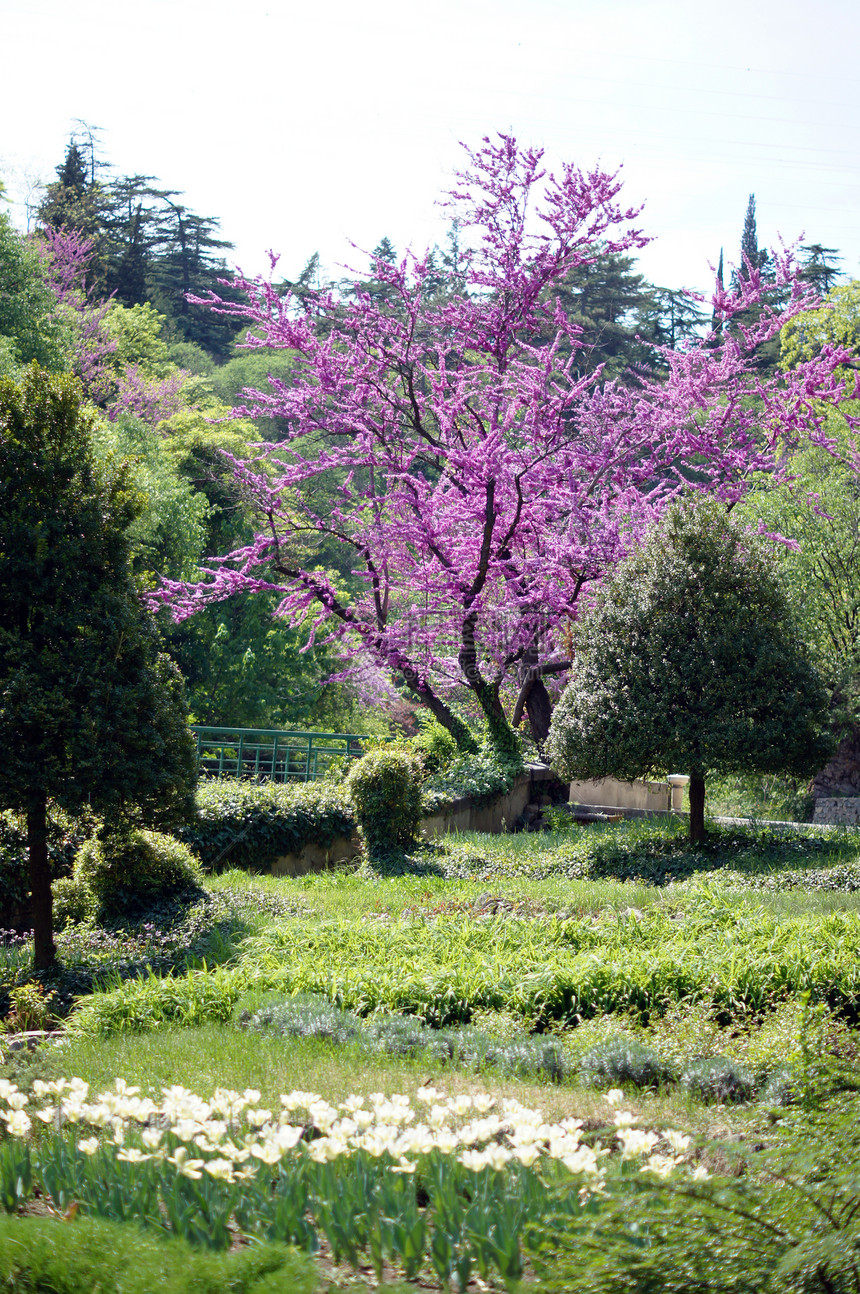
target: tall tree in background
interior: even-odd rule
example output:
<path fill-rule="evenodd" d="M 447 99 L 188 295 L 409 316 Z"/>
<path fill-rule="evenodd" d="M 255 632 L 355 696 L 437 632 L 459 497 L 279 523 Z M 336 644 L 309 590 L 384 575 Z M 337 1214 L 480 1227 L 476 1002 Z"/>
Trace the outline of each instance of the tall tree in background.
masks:
<path fill-rule="evenodd" d="M 188 303 L 188 293 L 205 293 L 230 273 L 222 254 L 233 246 L 218 236 L 218 219 L 199 216 L 180 201 L 181 194 L 158 186 L 154 177 L 140 175 L 112 177 L 106 164 L 97 155 L 92 128 L 86 128 L 87 141 L 73 135 L 63 164 L 57 168 L 57 179 L 48 189 L 38 212 L 43 230 L 76 234 L 90 245 L 87 288 L 94 300 L 113 297 L 128 306 L 150 303 L 166 318 L 168 330 L 178 342 L 192 342 L 220 360 L 228 355 L 237 330 L 230 322 Z"/>
<path fill-rule="evenodd" d="M 127 530 L 139 509 L 125 465 L 99 469 L 90 448 L 90 423 L 80 407 L 80 388 L 72 378 L 51 378 L 33 365 L 20 385 L 0 379 L 0 747 L 0 806 L 26 815 L 36 968 L 45 969 L 54 962 L 51 880 L 47 850 L 47 800 L 73 812 L 84 804 L 114 816 L 137 816 L 153 825 L 167 825 L 186 813 L 196 777 L 194 748 L 187 726 L 182 683 L 174 666 L 159 651 L 154 626 L 141 605 L 129 571 Z"/>
<path fill-rule="evenodd" d="M 617 562 L 672 497 L 684 488 L 715 492 L 726 504 L 744 496 L 751 471 L 780 473 L 787 443 L 820 435 L 820 401 L 837 401 L 843 389 L 834 374 L 843 354 L 830 350 L 798 368 L 763 379 L 755 370 L 755 350 L 811 301 L 786 259 L 776 259 L 774 275 L 790 301 L 781 313 L 762 300 L 766 287 L 756 269 L 735 293 L 715 290 L 714 313 L 722 324 L 762 303 L 754 327 L 660 354 L 667 378 L 600 386 L 578 372 L 582 335 L 555 297 L 577 268 L 644 244 L 632 210 L 620 206 L 617 177 L 567 166 L 557 176 L 544 173 L 540 154 L 502 135 L 469 155 L 451 200 L 471 248 L 465 272 L 467 292 L 439 300 L 424 291 L 427 257 L 375 265 L 396 304 L 362 295 L 346 304 L 327 291 L 306 297 L 299 312 L 267 282 L 236 282 L 249 299 L 241 308 L 212 297 L 212 306 L 249 326 L 251 346 L 294 351 L 297 360 L 289 384 L 278 381 L 246 402 L 245 411 L 283 418 L 287 434 L 259 460 L 235 462 L 235 477 L 258 511 L 259 529 L 252 543 L 209 563 L 203 582 L 166 584 L 161 596 L 179 617 L 242 592 L 279 593 L 279 612 L 298 624 L 310 618 L 360 659 L 368 658 L 406 685 L 465 746 L 470 740 L 452 702 L 458 687 L 472 692 L 499 747 L 510 749 L 509 715 L 529 706 L 544 675 L 565 667 L 563 638 L 583 592 Z M 356 576 L 345 589 L 306 547 L 310 535 L 342 546 Z M 552 340 L 534 341 L 552 325 Z"/>
<path fill-rule="evenodd" d="M 764 269 L 768 261 L 768 254 L 766 250 L 759 248 L 757 235 L 755 194 L 750 194 L 745 214 L 740 246 L 740 257 L 736 273 L 739 277 L 746 277 L 750 270 Z"/>
<path fill-rule="evenodd" d="M 819 244 L 807 244 L 800 247 L 803 264 L 803 276 L 821 296 L 825 296 L 835 284 L 837 279 L 843 275 L 843 271 L 837 267 L 843 258 L 838 254 L 837 249 L 824 247 Z"/>
<path fill-rule="evenodd" d="M 650 285 L 635 271 L 633 259 L 629 255 L 607 252 L 595 247 L 593 256 L 572 267 L 563 282 L 553 286 L 553 294 L 567 317 L 577 327 L 576 372 L 581 376 L 591 374 L 602 365 L 602 380 L 628 380 L 636 369 L 649 366 L 654 354 L 646 343 L 652 339 L 652 327 L 655 304 Z M 545 330 L 544 339 L 548 341 L 554 330 L 551 321 Z"/>

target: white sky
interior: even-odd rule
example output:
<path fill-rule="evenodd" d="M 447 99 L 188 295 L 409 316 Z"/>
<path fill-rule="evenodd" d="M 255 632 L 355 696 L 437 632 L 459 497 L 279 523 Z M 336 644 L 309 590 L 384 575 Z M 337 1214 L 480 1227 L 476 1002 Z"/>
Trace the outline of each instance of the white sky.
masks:
<path fill-rule="evenodd" d="M 364 266 L 346 240 L 370 249 L 386 233 L 400 250 L 444 239 L 444 217 L 433 205 L 458 162 L 458 140 L 472 144 L 500 129 L 547 150 L 547 158 L 624 169 L 626 202 L 647 204 L 640 222 L 657 239 L 638 259 L 643 273 L 663 286 L 708 288 L 721 244 L 735 260 L 748 196 L 755 191 L 760 245 L 799 236 L 840 249 L 848 275 L 860 277 L 860 76 L 860 3 L 848 0 L 614 0 L 314 0 L 0 0 L 0 174 L 19 199 L 31 177 L 52 180 L 77 118 L 102 128 L 101 152 L 120 172 L 149 174 L 182 191 L 196 213 L 220 218 L 222 233 L 236 244 L 235 260 L 248 274 L 263 271 L 268 247 L 281 252 L 283 273 L 294 275 L 317 249 L 329 274 L 346 260 Z"/>

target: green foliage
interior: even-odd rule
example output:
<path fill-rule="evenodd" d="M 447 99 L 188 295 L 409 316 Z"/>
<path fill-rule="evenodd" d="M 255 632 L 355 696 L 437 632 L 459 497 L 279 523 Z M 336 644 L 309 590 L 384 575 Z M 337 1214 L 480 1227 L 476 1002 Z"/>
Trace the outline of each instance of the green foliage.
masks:
<path fill-rule="evenodd" d="M 634 777 L 681 769 L 702 780 L 706 774 L 746 771 L 809 774 L 822 765 L 833 746 L 827 726 L 827 700 L 822 682 L 797 640 L 785 595 L 771 571 L 769 551 L 712 505 L 676 507 L 596 595 L 592 610 L 574 627 L 574 665 L 570 681 L 556 709 L 547 750 L 555 765 L 568 777 Z"/>
<path fill-rule="evenodd" d="M 847 1021 L 856 1020 L 860 998 L 860 918 L 855 910 L 781 912 L 763 905 L 757 897 L 702 882 L 684 892 L 673 891 L 671 903 L 652 903 L 643 911 L 604 909 L 598 913 L 521 917 L 457 910 L 400 921 L 297 918 L 249 937 L 233 973 L 233 984 L 285 993 L 316 993 L 363 1016 L 379 1011 L 411 1014 L 438 1028 L 466 1023 L 477 1010 L 504 1011 L 520 1021 L 526 1031 L 541 1031 L 611 1014 L 646 1022 L 660 1018 L 674 1004 L 703 1004 L 717 1024 L 763 1018 L 786 1001 L 808 998 L 842 1014 Z M 114 1013 L 105 993 L 82 1009 Z M 134 992 L 117 1011 L 117 1019 L 133 1007 Z M 169 980 L 167 997 L 182 990 Z M 146 995 L 157 996 L 157 987 L 145 986 Z"/>
<path fill-rule="evenodd" d="M 282 1246 L 263 1243 L 222 1254 L 208 1252 L 175 1237 L 167 1238 L 142 1231 L 136 1225 L 86 1217 L 70 1223 L 58 1217 L 0 1218 L 0 1294 L 140 1294 L 250 1294 L 312 1294 L 318 1283 L 313 1261 Z"/>
<path fill-rule="evenodd" d="M 807 359 L 815 357 L 827 343 L 845 348 L 860 354 L 860 281 L 856 281 L 835 287 L 827 295 L 821 308 L 796 315 L 781 331 L 781 367 L 790 368 Z"/>
<path fill-rule="evenodd" d="M 163 437 L 142 421 L 124 413 L 116 421 L 100 427 L 95 442 L 96 451 L 107 461 L 112 456 L 131 461 L 134 484 L 141 495 L 143 506 L 139 516 L 130 524 L 127 531 L 132 567 L 139 584 L 146 588 L 153 587 L 161 576 L 173 579 L 191 578 L 196 573 L 206 547 L 209 506 L 206 497 L 178 470 L 175 459 Z"/>
<path fill-rule="evenodd" d="M 105 1037 L 117 1034 L 144 1032 L 167 1025 L 192 1026 L 211 1021 L 226 1022 L 231 1019 L 240 992 L 236 977 L 225 971 L 192 971 L 184 976 L 158 978 L 151 974 L 144 978 L 131 979 L 108 992 L 96 993 L 84 1001 L 67 1023 L 67 1029 L 72 1033 Z"/>
<path fill-rule="evenodd" d="M 700 1100 L 724 1103 L 748 1101 L 753 1093 L 753 1077 L 747 1069 L 724 1055 L 692 1060 L 681 1075 L 681 1084 L 685 1091 Z"/>
<path fill-rule="evenodd" d="M 705 1147 L 724 1168 L 709 1181 L 693 1184 L 656 1183 L 623 1176 L 613 1179 L 599 1209 L 591 1211 L 574 1228 L 564 1226 L 562 1215 L 548 1225 L 537 1258 L 541 1290 L 551 1294 L 735 1294 L 854 1294 L 860 1285 L 860 1227 L 857 1220 L 858 1145 L 854 1105 L 786 1119 L 780 1140 L 741 1158 L 731 1146 Z"/>
<path fill-rule="evenodd" d="M 280 856 L 300 852 L 305 845 L 312 844 L 327 848 L 338 838 L 351 837 L 357 825 L 352 806 L 337 787 L 325 781 L 302 784 L 251 783 L 225 779 L 199 782 L 196 794 L 196 810 L 192 821 L 180 830 L 179 835 L 199 857 L 206 869 L 221 870 L 229 867 L 264 869 Z"/>
<path fill-rule="evenodd" d="M 52 371 L 59 372 L 67 367 L 69 342 L 56 318 L 56 299 L 45 281 L 37 249 L 34 243 L 15 231 L 8 216 L 0 211 L 0 345 L 0 375 L 14 377 L 18 366 L 35 362 Z"/>
<path fill-rule="evenodd" d="M 201 885 L 200 867 L 187 845 L 166 834 L 137 829 L 117 833 L 103 831 L 86 842 L 76 856 L 73 882 L 83 894 L 92 896 L 97 921 L 104 922 L 119 918 L 132 918 L 162 902 L 180 897 L 192 898 L 200 893 Z"/>
<path fill-rule="evenodd" d="M 769 821 L 805 823 L 811 822 L 815 800 L 809 789 L 809 780 L 781 776 L 777 774 L 739 774 L 710 778 L 708 790 L 709 811 L 715 816 L 740 817 Z"/>
<path fill-rule="evenodd" d="M 579 1071 L 581 1079 L 586 1085 L 610 1088 L 625 1084 L 641 1088 L 656 1088 L 671 1080 L 674 1076 L 670 1067 L 665 1064 L 655 1051 L 637 1039 L 624 1035 L 617 1035 L 607 1039 L 590 1050 L 582 1057 Z"/>
<path fill-rule="evenodd" d="M 791 602 L 794 617 L 829 688 L 834 722 L 840 730 L 851 730 L 855 721 L 860 683 L 860 490 L 857 475 L 850 462 L 813 446 L 795 454 L 790 462 L 792 480 L 774 489 L 769 481 L 760 483 L 742 506 L 744 516 L 756 523 L 760 517 L 770 531 L 785 536 L 794 546 L 776 545 L 773 555 Z M 835 442 L 841 454 L 850 460 L 851 450 L 840 411 L 832 411 L 826 416 L 824 432 Z"/>
<path fill-rule="evenodd" d="M 411 745 L 420 758 L 425 772 L 432 775 L 446 769 L 457 756 L 458 752 L 457 743 L 452 734 L 432 717 L 419 710 L 417 717 L 419 728 L 418 735 L 412 739 Z"/>
<path fill-rule="evenodd" d="M 353 765 L 347 779 L 348 793 L 355 807 L 355 815 L 371 857 L 409 848 L 417 835 L 422 815 L 421 788 L 421 768 L 418 761 L 402 750 L 383 749 L 364 756 Z"/>
<path fill-rule="evenodd" d="M 97 467 L 91 450 L 89 421 L 81 411 L 79 389 L 71 379 L 52 379 L 32 367 L 20 386 L 0 382 L 0 659 L 3 665 L 0 728 L 5 755 L 0 775 L 0 803 L 21 810 L 45 796 L 72 810 L 83 803 L 109 810 L 136 805 L 163 821 L 183 813 L 195 774 L 194 750 L 186 725 L 181 681 L 168 660 L 159 655 L 154 626 L 142 610 L 128 570 L 128 528 L 140 509 L 125 466 Z"/>
<path fill-rule="evenodd" d="M 7 811 L 0 813 L 0 906 L 5 922 L 23 925 L 29 891 L 26 822 L 22 815 Z M 76 851 L 93 829 L 93 821 L 89 815 L 84 815 L 79 819 L 72 818 L 53 804 L 49 806 L 47 825 L 48 829 L 47 845 L 50 874 L 56 884 L 62 878 L 70 878 Z"/>
<path fill-rule="evenodd" d="M 83 924 L 95 919 L 98 912 L 98 904 L 88 886 L 73 876 L 66 876 L 54 881 L 52 885 L 54 920 L 56 929 L 61 931 L 70 924 Z"/>
<path fill-rule="evenodd" d="M 423 796 L 425 812 L 431 813 L 462 797 L 470 797 L 476 806 L 486 805 L 509 793 L 523 767 L 521 760 L 503 757 L 493 751 L 485 749 L 476 754 L 460 754 L 448 759 L 440 770 L 431 774 L 424 783 Z"/>

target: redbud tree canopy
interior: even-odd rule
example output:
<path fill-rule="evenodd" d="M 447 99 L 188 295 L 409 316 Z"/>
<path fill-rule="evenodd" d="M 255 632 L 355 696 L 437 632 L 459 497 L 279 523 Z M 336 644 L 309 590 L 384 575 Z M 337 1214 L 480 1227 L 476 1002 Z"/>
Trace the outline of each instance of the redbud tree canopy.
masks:
<path fill-rule="evenodd" d="M 671 498 L 684 489 L 715 492 L 728 503 L 742 496 L 752 473 L 781 470 L 786 441 L 822 437 L 820 407 L 841 395 L 833 346 L 787 373 L 763 380 L 754 370 L 754 349 L 813 301 L 784 255 L 774 262 L 784 307 L 769 306 L 759 271 L 751 269 L 733 293 L 717 288 L 713 306 L 720 332 L 685 349 L 660 352 L 667 376 L 623 386 L 575 376 L 580 333 L 559 308 L 552 292 L 576 266 L 645 244 L 634 210 L 620 204 L 618 176 L 567 165 L 554 175 L 542 167 L 542 154 L 501 135 L 472 151 L 447 201 L 467 252 L 440 292 L 436 259 L 407 255 L 400 264 L 378 259 L 374 273 L 386 290 L 341 299 L 331 291 L 281 295 L 269 281 L 234 281 L 247 297 L 241 306 L 212 297 L 209 304 L 248 324 L 247 346 L 289 349 L 296 357 L 289 381 L 271 378 L 269 391 L 250 391 L 237 416 L 278 416 L 284 438 L 233 466 L 237 482 L 260 516 L 260 530 L 251 545 L 208 562 L 200 583 L 166 585 L 159 595 L 180 619 L 210 601 L 274 588 L 281 596 L 278 613 L 340 639 L 347 654 L 371 659 L 399 682 L 405 682 L 465 746 L 469 737 L 451 705 L 458 687 L 472 690 L 499 742 L 510 736 L 508 720 L 527 710 L 540 735 L 547 731 L 548 707 L 542 676 L 565 666 L 561 634 L 576 616 L 581 593 L 617 563 Z M 310 542 L 321 535 L 347 548 L 356 577 L 354 594 L 314 562 Z"/>

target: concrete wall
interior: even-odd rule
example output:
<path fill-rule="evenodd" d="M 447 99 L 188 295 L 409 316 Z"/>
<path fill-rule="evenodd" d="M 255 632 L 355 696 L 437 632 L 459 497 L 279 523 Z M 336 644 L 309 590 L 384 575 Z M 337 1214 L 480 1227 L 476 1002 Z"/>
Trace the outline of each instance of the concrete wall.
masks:
<path fill-rule="evenodd" d="M 362 851 L 359 837 L 355 836 L 351 838 L 338 837 L 329 846 L 324 847 L 314 843 L 307 844 L 301 851 L 276 858 L 268 870 L 272 875 L 299 876 L 311 872 L 319 872 L 355 857 Z"/>
<path fill-rule="evenodd" d="M 516 820 L 521 816 L 533 793 L 533 780 L 531 775 L 527 772 L 518 776 L 510 792 L 505 796 L 481 807 L 475 807 L 470 797 L 464 797 L 447 806 L 441 811 L 425 818 L 422 825 L 422 834 L 426 839 L 456 831 L 474 831 L 498 834 L 507 828 L 511 829 Z"/>
<path fill-rule="evenodd" d="M 603 811 L 617 810 L 639 813 L 666 813 L 672 808 L 680 811 L 683 801 L 683 787 L 669 787 L 668 782 L 649 782 L 641 781 L 627 782 L 611 778 L 592 781 L 571 782 L 569 803 Z"/>

